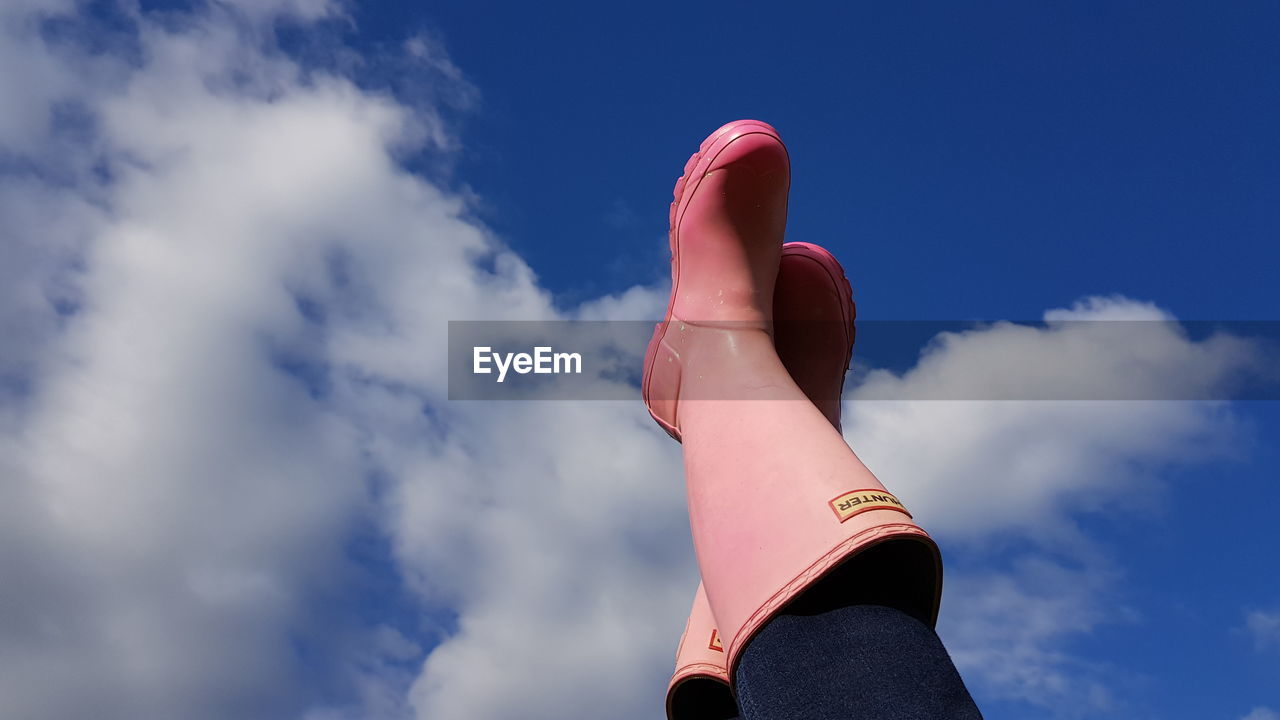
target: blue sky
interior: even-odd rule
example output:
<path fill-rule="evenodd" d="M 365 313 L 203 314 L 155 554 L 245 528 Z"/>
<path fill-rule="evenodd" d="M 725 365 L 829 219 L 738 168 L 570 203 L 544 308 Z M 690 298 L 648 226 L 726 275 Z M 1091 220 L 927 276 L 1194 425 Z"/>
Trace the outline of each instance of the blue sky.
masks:
<path fill-rule="evenodd" d="M 444 377 L 444 323 L 457 319 L 655 320 L 666 300 L 666 204 L 683 163 L 705 134 L 727 120 L 754 116 L 776 125 L 789 146 L 794 171 L 787 238 L 823 243 L 846 264 L 862 318 L 914 320 L 1087 319 L 1275 320 L 1280 178 L 1280 9 L 1266 4 L 1140 6 L 1126 3 L 847 6 L 528 4 L 230 0 L 224 3 L 21 0 L 0 12 L 0 272 L 0 513 L 0 708 L 0 715 L 303 719 L 577 718 L 583 707 L 612 707 L 622 720 L 655 717 L 696 575 L 683 508 L 679 452 L 634 402 L 448 403 Z M 1214 345 L 1151 322 L 1152 359 L 1092 338 L 1081 323 L 1022 335 L 1001 327 L 975 330 L 849 392 L 845 437 L 941 541 L 949 572 L 940 629 L 987 717 L 1278 718 L 1280 701 L 1280 587 L 1275 578 L 1279 409 L 1274 402 L 877 402 L 950 388 L 1005 389 L 1079 370 L 1095 395 L 1131 387 L 1215 392 L 1252 361 L 1250 341 Z"/>
<path fill-rule="evenodd" d="M 357 10 L 358 42 L 391 42 L 408 27 L 434 30 L 483 94 L 481 109 L 465 123 L 467 143 L 458 174 L 493 204 L 485 219 L 522 253 L 556 293 L 571 299 L 647 280 L 662 268 L 643 255 L 666 229 L 661 200 L 701 135 L 730 118 L 760 116 L 782 129 L 795 160 L 789 234 L 829 244 L 846 257 L 867 312 L 880 319 L 1033 318 L 1044 308 L 1086 294 L 1124 293 L 1158 300 L 1183 319 L 1271 319 L 1278 308 L 1270 271 L 1279 216 L 1273 201 L 1280 158 L 1273 128 L 1280 124 L 1275 7 L 1259 2 L 1213 7 L 1198 3 L 1078 3 L 1052 8 L 1010 2 L 985 4 L 979 9 L 933 3 L 900 3 L 878 8 L 838 3 L 782 10 L 774 4 L 653 4 L 627 9 L 596 3 L 528 4 L 454 2 L 425 13 L 416 3 L 383 3 Z"/>

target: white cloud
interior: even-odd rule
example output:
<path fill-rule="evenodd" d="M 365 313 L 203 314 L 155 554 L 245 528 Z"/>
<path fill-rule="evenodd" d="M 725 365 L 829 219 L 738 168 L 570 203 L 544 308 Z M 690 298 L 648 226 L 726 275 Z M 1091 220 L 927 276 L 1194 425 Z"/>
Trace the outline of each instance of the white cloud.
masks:
<path fill-rule="evenodd" d="M 45 42 L 37 32 L 39 20 L 46 13 L 54 13 L 70 3 L 41 2 L 29 0 L 22 3 L 6 3 L 0 10 L 0 31 L 5 39 L 0 48 L 0 97 L 24 99 L 21 103 L 6 103 L 5 110 L 0 116 L 0 147 L 8 148 L 37 146 L 46 142 L 51 129 L 50 111 L 54 102 L 79 89 L 71 67 L 49 54 Z"/>
<path fill-rule="evenodd" d="M 5 5 L 0 55 L 20 51 L 34 74 L 0 78 L 0 105 L 24 108 L 0 124 L 0 147 L 31 167 L 60 169 L 58 179 L 35 173 L 1 174 L 0 330 L 15 341 L 0 347 L 0 477 L 0 715 L 19 717 L 565 718 L 604 706 L 614 718 L 654 717 L 695 577 L 684 512 L 679 452 L 636 403 L 446 403 L 444 338 L 447 319 L 560 319 L 530 267 L 469 217 L 464 196 L 403 171 L 399 161 L 410 148 L 452 148 L 435 106 L 414 107 L 325 72 L 306 72 L 244 30 L 286 13 L 303 20 L 341 15 L 336 2 L 241 3 L 238 19 L 220 10 L 163 26 L 140 14 L 137 58 L 89 57 L 72 44 L 48 45 L 32 32 L 34 5 Z M 1149 382 L 1213 384 L 1242 364 L 1246 349 L 1228 340 L 1197 344 L 1175 334 L 1154 336 L 1160 363 L 1144 373 L 1081 325 L 1029 332 L 1001 326 L 945 340 L 907 376 L 877 375 L 847 406 L 847 432 L 862 455 L 941 537 L 964 546 L 995 534 L 1022 537 L 1079 557 L 1090 548 L 1072 532 L 1074 512 L 1100 509 L 1171 461 L 1185 462 L 1222 448 L 1233 428 L 1227 409 L 1210 404 L 872 402 L 876 388 L 906 398 L 957 383 L 1036 383 L 1044 365 L 1067 357 L 1091 364 L 1099 388 Z M 1073 686 L 1106 697 L 1054 644 L 1104 622 L 1097 605 L 1109 585 L 1029 554 L 1010 569 L 956 576 L 949 586 L 946 618 L 958 659 L 998 693 L 1037 701 Z M 362 532 L 387 542 L 385 561 L 419 601 L 413 616 L 361 617 L 364 568 L 350 558 L 350 545 Z M 661 288 L 635 288 L 564 313 L 583 320 L 654 317 L 666 298 Z M 443 86 L 422 96 L 460 104 L 473 93 L 437 45 L 418 38 L 405 47 Z M 92 121 L 88 138 L 50 134 L 51 110 L 70 97 Z M 1122 299 L 1098 300 L 1050 318 L 1160 312 Z M 1015 630 L 996 627 L 1006 611 L 1030 619 Z M 1015 352 L 1023 361 L 987 372 Z M 992 660 L 1010 650 L 1020 666 Z"/>
<path fill-rule="evenodd" d="M 1149 400 L 1040 401 L 1036 400 L 924 400 L 954 396 L 1008 398 L 1035 397 L 1036 387 L 1060 383 L 1072 386 L 1055 396 L 1107 397 L 1138 385 L 1148 386 L 1150 397 L 1161 397 L 1161 385 L 1192 395 L 1214 396 L 1230 379 L 1259 362 L 1252 346 L 1239 339 L 1219 336 L 1193 343 L 1168 323 L 1142 323 L 1115 330 L 1106 323 L 1062 322 L 1113 319 L 1117 315 L 1164 319 L 1167 315 L 1146 304 L 1120 299 L 1087 298 L 1070 311 L 1047 311 L 1048 328 L 1005 325 L 939 336 L 914 367 L 901 376 L 885 371 L 872 372 L 845 403 L 846 435 L 867 463 L 912 503 L 913 509 L 935 533 L 960 537 L 1012 530 L 1037 535 L 1060 531 L 1065 509 L 1087 509 L 1108 513 L 1108 504 L 1124 497 L 1126 506 L 1149 504 L 1134 489 L 1145 476 L 1169 463 L 1203 459 L 1230 451 L 1237 421 L 1226 403 Z M 1127 334 L 1130 342 L 1117 342 L 1116 331 Z"/>
<path fill-rule="evenodd" d="M 1280 612 L 1270 612 L 1259 610 L 1247 612 L 1246 619 L 1246 628 L 1253 638 L 1257 650 L 1264 650 L 1275 647 L 1280 647 Z"/>
<path fill-rule="evenodd" d="M 287 17 L 303 21 L 324 19 L 342 15 L 346 3 L 341 0 L 219 0 L 223 5 L 235 8 L 257 23 L 264 23 L 279 17 Z"/>
<path fill-rule="evenodd" d="M 1246 715 L 1241 718 L 1241 720 L 1280 720 L 1280 714 L 1273 710 L 1267 707 L 1260 706 L 1254 708 Z"/>
<path fill-rule="evenodd" d="M 1132 613 L 1116 602 L 1111 570 L 1096 567 L 1067 567 L 1031 554 L 1016 561 L 1012 569 L 956 573 L 946 580 L 945 615 L 940 619 L 939 630 L 958 668 L 979 697 L 993 697 L 1031 702 L 1067 716 L 1093 716 L 1115 709 L 1117 700 L 1109 682 L 1117 680 L 1117 669 L 1102 662 L 1073 657 L 1059 647 L 1073 635 L 1093 632 L 1100 624 L 1133 621 Z"/>
<path fill-rule="evenodd" d="M 29 109 L 33 122 L 4 129 L 5 151 L 56 166 L 74 151 L 36 132 L 54 104 L 70 94 L 91 114 L 111 182 L 78 173 L 73 188 L 24 174 L 4 178 L 0 204 L 6 211 L 3 313 L 3 368 L 8 380 L 5 434 L 1 437 L 4 612 L 0 614 L 0 714 L 16 717 L 279 717 L 297 713 L 318 700 L 321 687 L 303 672 L 325 673 L 334 662 L 299 655 L 364 653 L 367 667 L 382 667 L 393 650 L 366 639 L 386 634 L 324 607 L 362 574 L 347 561 L 344 545 L 373 506 L 363 426 L 335 403 L 310 394 L 293 363 L 343 367 L 361 353 L 392 359 L 433 378 L 432 317 L 417 314 L 418 301 L 437 308 L 450 280 L 440 274 L 466 265 L 465 254 L 494 251 L 483 232 L 457 219 L 460 202 L 398 170 L 389 151 L 414 129 L 409 110 L 328 76 L 304 85 L 289 60 L 265 54 L 215 13 L 173 32 L 144 21 L 139 39 L 146 61 L 113 84 L 95 84 L 104 73 L 77 74 L 86 58 L 32 39 L 33 21 L 6 10 L 6 38 L 22 38 L 27 59 L 63 83 L 52 88 L 5 85 L 2 105 Z M 517 260 L 504 258 L 500 275 L 470 275 L 473 292 L 529 312 L 545 304 Z M 311 293 L 332 317 L 320 324 L 299 311 L 298 298 Z M 372 357 L 358 371 L 376 385 L 383 367 Z M 404 334 L 415 338 L 401 360 L 391 348 Z M 378 692 L 403 695 L 413 673 Z M 358 323 L 367 313 L 379 326 Z"/>
<path fill-rule="evenodd" d="M 684 543 L 678 455 L 631 404 L 453 408 L 444 404 L 444 321 L 456 317 L 540 319 L 557 316 L 526 265 L 464 216 L 463 200 L 401 170 L 395 159 L 411 141 L 445 145 L 412 109 L 332 76 L 302 73 L 287 59 L 267 53 L 218 12 L 173 29 L 142 21 L 140 39 L 145 61 L 110 87 L 71 86 L 93 116 L 111 179 L 60 190 L 32 179 L 6 180 L 4 204 L 21 209 L 4 240 L 20 254 L 4 302 L 6 329 L 25 332 L 23 347 L 5 346 L 4 369 L 23 384 L 0 454 L 5 466 L 3 579 L 8 592 L 0 628 L 0 692 L 6 715 L 26 717 L 281 717 L 311 709 L 312 717 L 404 716 L 422 653 L 398 628 L 367 627 L 324 606 L 361 573 L 345 557 L 344 545 L 361 522 L 379 520 L 427 609 L 459 612 L 459 633 L 436 650 L 412 700 L 423 714 L 447 706 L 468 717 L 507 712 L 529 717 L 554 714 L 582 680 L 593 678 L 600 700 L 646 709 L 660 684 L 673 637 L 654 632 L 623 646 L 599 641 L 626 623 L 676 627 L 694 576 Z M 478 666 L 495 660 L 556 674 L 527 673 L 525 698 L 491 693 Z M 344 673 L 348 699 L 326 708 L 310 672 Z M 65 149 L 11 134 L 9 149 L 55 163 Z M 34 59 L 72 76 L 82 57 L 40 46 Z M 604 317 L 650 302 L 640 289 L 597 306 Z M 56 100 L 7 87 L 8 97 L 48 106 Z M 65 291 L 79 310 L 65 318 L 52 301 Z M 299 658 L 298 643 L 337 659 Z M 619 435 L 638 439 L 618 449 L 599 442 Z M 409 48 L 419 61 L 436 51 L 417 42 Z M 642 679 L 618 690 L 615 673 Z"/>
<path fill-rule="evenodd" d="M 1231 454 L 1239 422 L 1224 403 L 1146 400 L 1084 401 L 1004 400 L 911 400 L 934 397 L 1025 397 L 1052 383 L 1066 383 L 1053 391 L 1100 398 L 1144 385 L 1153 397 L 1174 388 L 1189 395 L 1211 396 L 1238 374 L 1256 366 L 1254 347 L 1228 336 L 1193 343 L 1155 306 L 1119 298 L 1087 298 L 1068 310 L 1049 310 L 1044 329 L 1003 324 L 937 338 L 915 367 L 901 375 L 873 372 L 845 404 L 845 434 L 871 469 L 906 502 L 921 523 L 949 549 L 962 551 L 968 559 L 997 558 L 1012 547 L 1019 566 L 1012 571 L 950 574 L 940 627 L 962 673 L 990 696 L 1011 697 L 1058 709 L 1067 696 L 1091 699 L 1096 710 L 1113 703 L 1105 678 L 1089 661 L 1060 652 L 1061 641 L 1108 622 L 1127 621 L 1125 613 L 1099 611 L 1100 598 L 1115 596 L 1108 557 L 1077 524 L 1083 513 L 1105 524 L 1129 523 L 1162 503 L 1161 471 L 1172 466 Z M 1046 556 L 1070 559 L 1068 567 L 1045 561 Z M 1086 320 L 1147 321 L 1111 325 Z"/>

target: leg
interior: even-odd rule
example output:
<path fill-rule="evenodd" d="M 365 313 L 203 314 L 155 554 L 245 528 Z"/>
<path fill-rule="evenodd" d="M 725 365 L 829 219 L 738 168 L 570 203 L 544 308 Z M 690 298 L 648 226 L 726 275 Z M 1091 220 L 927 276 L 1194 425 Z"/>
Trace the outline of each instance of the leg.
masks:
<path fill-rule="evenodd" d="M 919 618 L 893 607 L 894 599 L 873 589 L 854 604 L 843 604 L 830 590 L 832 583 L 855 587 L 857 575 L 875 575 L 899 561 L 904 548 L 882 545 L 864 551 L 823 582 L 818 583 L 765 625 L 745 649 L 737 667 L 736 687 L 743 720 L 857 720 L 973 719 L 982 718 L 937 634 Z"/>
<path fill-rule="evenodd" d="M 757 635 L 745 651 L 737 669 L 737 695 L 744 720 L 860 720 L 974 719 L 982 717 L 934 630 L 900 610 L 874 605 L 851 605 L 811 615 L 785 612 L 772 619 Z"/>

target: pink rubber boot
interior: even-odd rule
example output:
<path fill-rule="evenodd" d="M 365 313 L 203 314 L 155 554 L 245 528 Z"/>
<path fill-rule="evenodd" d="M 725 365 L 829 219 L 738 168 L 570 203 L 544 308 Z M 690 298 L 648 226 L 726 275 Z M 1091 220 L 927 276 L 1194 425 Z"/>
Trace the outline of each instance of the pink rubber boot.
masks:
<path fill-rule="evenodd" d="M 676 440 L 681 440 L 677 411 L 682 391 L 690 385 L 683 379 L 683 356 L 707 344 L 733 352 L 734 338 L 745 334 L 769 338 L 774 281 L 778 273 L 790 180 L 789 158 L 774 128 L 754 119 L 727 123 L 707 138 L 686 164 L 683 175 L 677 182 L 669 215 L 672 276 L 672 291 L 664 321 L 657 327 L 646 354 L 642 394 L 651 417 Z"/>
<path fill-rule="evenodd" d="M 819 246 L 802 243 L 787 243 L 783 247 L 773 302 L 775 345 L 785 367 L 809 400 L 819 408 L 834 427 L 839 427 L 840 397 L 853 346 L 855 309 L 850 286 L 842 268 L 831 254 Z M 737 707 L 730 689 L 723 646 L 703 586 L 699 584 L 693 606 L 677 651 L 675 670 L 668 687 L 666 706 L 668 720 L 698 720 L 708 708 L 728 709 Z"/>
<path fill-rule="evenodd" d="M 707 139 L 686 168 L 687 178 L 678 183 L 672 212 L 673 290 L 667 316 L 649 345 L 642 391 L 651 414 L 671 435 L 683 441 L 691 525 L 707 598 L 719 629 L 729 678 L 746 643 L 771 616 L 856 554 L 880 543 L 905 548 L 894 563 L 891 585 L 911 589 L 901 608 L 931 623 L 936 617 L 941 565 L 933 541 L 849 449 L 838 432 L 797 385 L 779 359 L 770 334 L 773 287 L 784 226 L 789 175 L 788 157 L 774 130 L 761 122 L 730 123 Z M 822 586 L 822 594 L 858 601 L 881 579 L 841 574 Z"/>

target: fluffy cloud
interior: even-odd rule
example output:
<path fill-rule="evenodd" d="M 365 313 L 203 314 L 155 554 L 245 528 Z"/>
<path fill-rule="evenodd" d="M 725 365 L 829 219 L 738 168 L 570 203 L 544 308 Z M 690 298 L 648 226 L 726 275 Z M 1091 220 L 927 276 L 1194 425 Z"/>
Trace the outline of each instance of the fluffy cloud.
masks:
<path fill-rule="evenodd" d="M 136 15 L 137 66 L 114 57 L 90 58 L 69 40 L 41 39 L 39 23 L 89 23 L 46 6 L 4 9 L 5 42 L 47 75 L 5 85 L 3 104 L 29 115 L 2 128 L 3 155 L 14 160 L 0 187 L 6 219 L 3 312 L 4 434 L 0 439 L 3 608 L 0 618 L 0 706 L 12 717 L 282 717 L 325 703 L 323 693 L 353 685 L 367 710 L 389 692 L 402 698 L 413 674 L 388 672 L 422 657 L 411 641 L 394 642 L 396 629 L 351 618 L 340 609 L 357 599 L 368 570 L 349 561 L 349 545 L 374 513 L 377 462 L 370 457 L 368 426 L 355 413 L 373 404 L 341 401 L 351 382 L 378 393 L 390 378 L 436 393 L 435 324 L 451 298 L 500 314 L 506 306 L 534 314 L 547 305 L 519 260 L 499 256 L 496 272 L 446 276 L 480 254 L 503 254 L 483 231 L 459 220 L 462 202 L 399 171 L 392 154 L 423 133 L 408 108 L 363 92 L 337 77 L 304 74 L 241 32 L 233 12 L 210 12 L 173 31 Z M 86 135 L 58 134 L 57 113 L 74 101 Z M 350 676 L 322 687 L 346 657 L 364 657 Z M 308 16 L 317 8 L 296 2 L 285 9 Z"/>
<path fill-rule="evenodd" d="M 1193 343 L 1168 322 L 1125 323 L 1120 330 L 1108 327 L 1115 316 L 1164 321 L 1169 317 L 1151 305 L 1119 299 L 1088 298 L 1069 310 L 1048 311 L 1044 328 L 999 324 L 983 329 L 940 335 L 926 350 L 916 366 L 900 376 L 886 371 L 873 371 L 845 405 L 846 436 L 873 469 L 893 482 L 931 528 L 945 535 L 987 534 L 1012 529 L 1039 535 L 1059 529 L 1065 508 L 1088 509 L 1126 492 L 1148 472 L 1166 463 L 1200 459 L 1228 450 L 1235 425 L 1229 407 L 1219 402 L 1176 402 L 1157 400 L 1036 401 L 1016 399 L 1037 396 L 1044 386 L 1067 383 L 1071 387 L 1050 391 L 1050 397 L 1111 397 L 1144 385 L 1144 397 L 1161 397 L 1161 386 L 1195 396 L 1221 396 L 1223 386 L 1239 373 L 1259 363 L 1254 347 L 1239 339 L 1219 336 Z M 1141 340 L 1121 341 L 1116 332 L 1145 334 Z M 958 395 L 992 400 L 947 400 Z"/>
<path fill-rule="evenodd" d="M 71 45 L 48 43 L 31 30 L 41 22 L 89 23 L 44 7 L 6 10 L 6 30 L 64 85 L 6 86 L 5 106 L 28 108 L 32 121 L 5 129 L 4 151 L 30 166 L 70 168 L 70 186 L 32 173 L 6 173 L 2 202 L 7 211 L 4 326 L 18 342 L 5 344 L 6 410 L 1 571 L 7 591 L 0 621 L 0 698 L 12 716 L 401 717 L 414 713 L 457 717 L 563 715 L 561 701 L 588 680 L 601 700 L 650 706 L 674 637 L 650 633 L 626 647 L 598 641 L 627 624 L 675 627 L 694 574 L 684 543 L 678 457 L 638 408 L 612 404 L 455 408 L 444 403 L 444 322 L 457 317 L 545 319 L 557 316 L 529 268 L 482 228 L 463 220 L 465 200 L 402 170 L 397 159 L 415 147 L 442 147 L 438 116 L 359 89 L 343 77 L 304 70 L 243 31 L 272 8 L 241 15 L 226 7 L 196 15 L 175 27 L 134 15 L 138 64 L 122 71 L 117 57 L 96 62 Z M 368 569 L 350 557 L 363 532 L 382 539 L 381 562 L 421 598 L 413 610 L 429 620 L 366 621 Z M 46 132 L 60 102 L 77 100 L 90 136 L 67 139 Z M 449 82 L 463 82 L 432 46 L 413 41 L 404 59 Z M 580 310 L 601 318 L 656 303 L 657 293 L 640 289 Z M 494 672 L 525 682 L 524 695 L 490 692 Z M 427 645 L 448 631 L 411 694 Z M 321 5 L 283 3 L 275 10 L 318 16 Z M 600 440 L 635 437 L 620 450 Z"/>
<path fill-rule="evenodd" d="M 1280 714 L 1270 708 L 1260 706 L 1252 709 L 1247 715 L 1243 716 L 1241 720 L 1280 720 Z"/>
<path fill-rule="evenodd" d="M 1140 387 L 1139 397 L 1220 395 L 1236 376 L 1258 365 L 1256 347 L 1224 335 L 1193 343 L 1155 306 L 1119 298 L 1087 298 L 1069 309 L 1050 310 L 1041 328 L 1004 324 L 936 337 L 913 368 L 901 374 L 872 371 L 845 404 L 846 436 L 868 465 L 909 504 L 917 518 L 949 549 L 988 570 L 950 572 L 940 629 L 964 675 L 986 696 L 1016 698 L 1051 708 L 1069 707 L 1084 699 L 1095 712 L 1111 707 L 1111 697 L 1098 666 L 1058 650 L 1065 638 L 1129 616 L 1117 606 L 1108 556 L 1078 525 L 1082 515 L 1117 521 L 1106 509 L 1123 502 L 1127 517 L 1159 503 L 1161 470 L 1174 464 L 1202 461 L 1231 452 L 1239 421 L 1224 403 L 1145 400 L 1086 401 L 910 399 L 960 397 L 985 398 L 1125 396 Z M 1111 612 L 1099 610 L 1104 597 Z"/>
<path fill-rule="evenodd" d="M 1255 610 L 1248 613 L 1246 617 L 1246 629 L 1253 638 L 1256 649 L 1263 650 L 1280 646 L 1280 612 L 1268 612 L 1260 610 Z"/>
<path fill-rule="evenodd" d="M 617 718 L 654 717 L 696 574 L 689 546 L 677 449 L 634 403 L 447 403 L 444 341 L 448 319 L 618 319 L 656 316 L 666 291 L 639 287 L 558 314 L 529 266 L 468 217 L 465 197 L 402 169 L 404 154 L 453 147 L 435 106 L 415 106 L 284 57 L 261 39 L 276 16 L 305 22 L 342 13 L 337 3 L 223 3 L 171 24 L 131 11 L 132 32 L 112 52 L 89 54 L 72 33 L 38 33 L 41 22 L 92 23 L 69 16 L 71 3 L 8 3 L 0 13 L 3 58 L 21 57 L 32 72 L 0 76 L 0 127 L 0 232 L 7 261 L 0 268 L 0 476 L 0 715 L 22 717 L 565 718 L 602 706 Z M 1125 356 L 1080 323 L 1037 330 L 998 326 L 940 340 L 912 372 L 873 375 L 846 406 L 848 437 L 867 461 L 943 539 L 965 549 L 993 536 L 1029 539 L 1028 552 L 1009 567 L 960 574 L 950 581 L 944 627 L 962 665 L 995 692 L 1040 702 L 1075 686 L 1106 697 L 1054 644 L 1103 622 L 1097 604 L 1109 587 L 1035 555 L 1037 547 L 1078 556 L 1090 551 L 1073 520 L 1126 487 L 1151 482 L 1164 463 L 1194 461 L 1227 446 L 1232 415 L 1214 404 L 885 401 L 989 382 L 1035 384 L 1055 362 L 1090 362 L 1097 389 L 1159 382 L 1210 388 L 1247 362 L 1247 348 L 1228 339 L 1194 342 L 1175 333 L 1156 337 L 1156 367 Z M 436 46 L 411 41 L 402 60 L 442 86 L 432 97 L 467 97 L 472 92 Z M 1147 305 L 1109 298 L 1049 314 L 1048 320 L 1161 314 Z M 1031 619 L 1015 630 L 996 628 L 1004 612 Z M 409 597 L 406 608 L 390 608 L 386 594 Z"/>
<path fill-rule="evenodd" d="M 1116 600 L 1112 579 L 1115 571 L 1099 571 L 1098 567 L 1072 568 L 1035 555 L 1020 557 L 1009 570 L 969 571 L 947 579 L 946 616 L 940 620 L 940 631 L 955 662 L 978 696 L 1027 701 L 1051 709 L 1063 716 L 1095 716 L 1115 709 L 1114 693 L 1107 681 L 1116 676 L 1116 667 L 1072 656 L 1058 648 L 1073 635 L 1091 632 L 1099 626 L 1131 615 Z"/>

